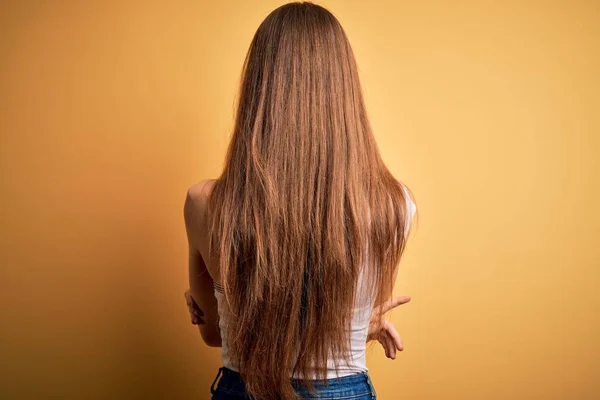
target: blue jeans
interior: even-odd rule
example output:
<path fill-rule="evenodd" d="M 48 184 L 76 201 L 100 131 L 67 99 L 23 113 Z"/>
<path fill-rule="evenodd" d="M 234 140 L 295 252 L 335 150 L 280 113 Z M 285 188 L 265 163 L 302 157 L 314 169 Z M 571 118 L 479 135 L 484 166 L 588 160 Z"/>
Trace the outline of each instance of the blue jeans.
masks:
<path fill-rule="evenodd" d="M 376 399 L 376 394 L 368 373 L 364 372 L 338 378 L 329 379 L 327 386 L 320 384 L 315 384 L 316 394 L 312 396 L 306 387 L 302 387 L 296 382 L 292 381 L 292 384 L 299 395 L 300 399 L 338 399 L 369 400 Z M 212 396 L 212 400 L 248 400 L 253 399 L 246 391 L 244 383 L 239 373 L 225 367 L 221 367 L 211 387 Z"/>

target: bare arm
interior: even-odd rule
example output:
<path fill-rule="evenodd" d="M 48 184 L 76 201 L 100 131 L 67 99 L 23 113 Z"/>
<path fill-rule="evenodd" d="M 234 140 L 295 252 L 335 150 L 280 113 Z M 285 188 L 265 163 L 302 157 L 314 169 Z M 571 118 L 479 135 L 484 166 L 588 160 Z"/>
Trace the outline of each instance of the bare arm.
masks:
<path fill-rule="evenodd" d="M 391 284 L 387 287 L 383 288 L 384 292 L 382 299 L 383 303 L 375 305 L 371 317 L 368 334 L 367 341 L 376 340 L 380 342 L 384 349 L 386 357 L 396 359 L 396 350 L 402 351 L 404 347 L 401 339 L 394 325 L 389 321 L 382 318 L 384 314 L 400 305 L 405 304 L 412 299 L 408 296 L 401 296 L 387 300 L 392 297 L 393 287 L 397 279 L 399 269 L 397 265 L 393 271 Z M 408 237 L 408 234 L 416 211 L 416 207 L 409 192 L 405 186 L 404 188 L 407 204 L 407 218 L 405 230 L 405 241 Z"/>
<path fill-rule="evenodd" d="M 402 185 L 404 191 L 406 202 L 406 218 L 404 230 L 404 240 L 408 240 L 409 235 L 416 212 L 416 206 L 412 198 L 412 196 L 407 187 Z M 393 288 L 397 280 L 398 275 L 399 271 L 399 265 L 396 265 L 392 273 L 392 277 L 391 284 L 383 288 L 384 293 L 381 301 L 385 302 L 392 297 L 393 293 Z M 390 203 L 391 206 L 391 200 Z"/>
<path fill-rule="evenodd" d="M 201 232 L 205 226 L 204 209 L 205 199 L 202 198 L 203 188 L 203 182 L 192 187 L 188 193 L 184 208 L 184 213 L 189 249 L 189 282 L 191 295 L 194 301 L 202 311 L 203 315 L 202 319 L 204 323 L 199 325 L 199 331 L 204 341 L 208 346 L 215 347 L 221 347 L 221 338 L 218 323 L 218 314 L 217 301 L 214 295 L 213 280 L 208 271 L 201 254 L 198 250 L 198 240 Z"/>

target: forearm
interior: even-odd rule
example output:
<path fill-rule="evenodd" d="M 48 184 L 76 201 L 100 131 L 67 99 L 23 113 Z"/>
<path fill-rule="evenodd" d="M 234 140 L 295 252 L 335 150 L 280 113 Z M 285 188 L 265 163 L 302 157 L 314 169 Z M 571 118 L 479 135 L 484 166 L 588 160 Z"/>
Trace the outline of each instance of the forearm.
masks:
<path fill-rule="evenodd" d="M 196 303 L 200 302 L 206 305 L 204 309 L 203 324 L 198 325 L 201 336 L 206 345 L 210 347 L 221 347 L 222 345 L 219 326 L 218 325 L 218 313 L 215 305 L 208 305 L 212 302 L 207 301 L 207 293 L 208 289 L 207 285 L 200 282 L 191 280 L 190 282 L 192 298 L 196 301 Z"/>
<path fill-rule="evenodd" d="M 199 331 L 203 340 L 207 346 L 212 347 L 222 347 L 222 341 L 218 327 L 213 326 L 209 326 L 206 324 L 202 325 L 199 325 Z"/>
<path fill-rule="evenodd" d="M 191 295 L 194 301 L 203 313 L 202 319 L 203 323 L 199 325 L 199 330 L 202 338 L 207 345 L 211 347 L 221 347 L 221 338 L 218 323 L 219 319 L 218 312 L 218 304 L 213 292 L 213 281 L 205 267 L 203 262 L 199 257 L 198 253 L 194 252 L 191 257 L 197 257 L 196 260 L 192 259 L 190 263 L 190 274 L 189 279 Z"/>

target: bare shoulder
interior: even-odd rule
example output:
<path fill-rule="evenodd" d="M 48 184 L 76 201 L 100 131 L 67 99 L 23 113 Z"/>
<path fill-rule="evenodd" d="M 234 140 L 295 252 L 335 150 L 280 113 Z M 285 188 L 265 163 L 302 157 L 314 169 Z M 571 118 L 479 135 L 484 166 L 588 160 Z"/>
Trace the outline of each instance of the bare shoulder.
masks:
<path fill-rule="evenodd" d="M 209 197 L 216 180 L 214 179 L 208 179 L 199 182 L 193 185 L 188 189 L 184 209 L 185 216 L 186 220 L 199 218 L 203 216 L 207 206 Z"/>
<path fill-rule="evenodd" d="M 194 202 L 202 202 L 207 200 L 214 185 L 216 181 L 215 179 L 206 179 L 195 184 L 190 187 L 187 194 L 188 198 L 189 199 Z"/>

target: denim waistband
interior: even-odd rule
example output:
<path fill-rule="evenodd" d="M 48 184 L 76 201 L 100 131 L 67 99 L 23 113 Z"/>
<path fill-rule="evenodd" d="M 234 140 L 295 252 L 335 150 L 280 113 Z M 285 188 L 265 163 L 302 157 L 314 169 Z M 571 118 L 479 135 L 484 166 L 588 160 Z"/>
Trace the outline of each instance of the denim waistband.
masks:
<path fill-rule="evenodd" d="M 321 395 L 356 395 L 371 394 L 375 399 L 375 391 L 367 371 L 346 376 L 333 378 L 328 378 L 326 385 L 325 382 L 313 380 L 316 391 Z M 211 391 L 214 395 L 217 389 L 215 386 L 218 382 L 218 389 L 226 392 L 232 395 L 247 395 L 244 382 L 238 372 L 225 367 L 221 367 L 211 387 Z M 301 395 L 308 395 L 309 392 L 302 380 L 296 379 L 291 379 L 291 383 L 295 390 Z"/>

